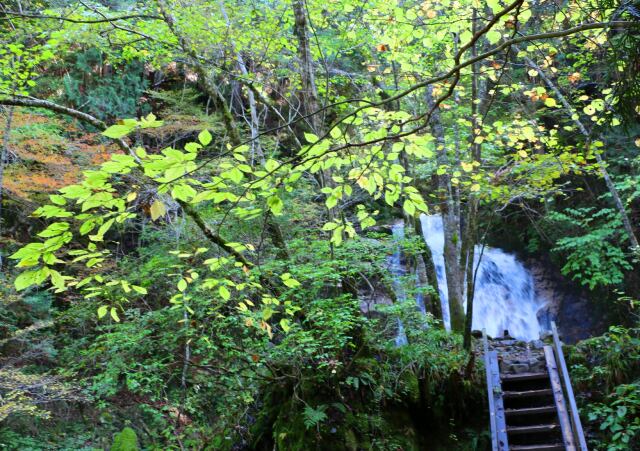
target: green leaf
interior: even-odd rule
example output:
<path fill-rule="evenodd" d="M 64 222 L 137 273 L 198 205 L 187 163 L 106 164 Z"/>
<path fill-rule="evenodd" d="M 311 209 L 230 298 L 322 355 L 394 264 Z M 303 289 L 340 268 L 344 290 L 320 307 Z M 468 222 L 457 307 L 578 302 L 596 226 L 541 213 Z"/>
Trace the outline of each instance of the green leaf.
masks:
<path fill-rule="evenodd" d="M 202 147 L 200 144 L 192 142 L 188 142 L 184 147 L 186 151 L 191 152 L 196 152 Z"/>
<path fill-rule="evenodd" d="M 310 143 L 312 144 L 317 142 L 319 140 L 318 136 L 312 133 L 304 133 L 305 140 Z"/>
<path fill-rule="evenodd" d="M 123 137 L 129 134 L 135 127 L 135 125 L 125 125 L 117 124 L 109 127 L 101 134 L 105 136 L 114 139 L 118 139 Z"/>
<path fill-rule="evenodd" d="M 496 44 L 501 38 L 502 37 L 500 32 L 493 30 L 489 30 L 486 34 L 487 39 L 491 45 Z"/>
<path fill-rule="evenodd" d="M 120 319 L 118 315 L 115 307 L 112 307 L 110 311 L 110 315 L 113 320 L 117 322 L 120 322 Z"/>
<path fill-rule="evenodd" d="M 286 333 L 290 330 L 290 320 L 285 318 L 282 318 L 279 323 L 283 331 Z"/>
<path fill-rule="evenodd" d="M 267 199 L 267 204 L 272 213 L 277 216 L 281 214 L 284 205 L 282 200 L 277 196 L 272 196 Z"/>
<path fill-rule="evenodd" d="M 138 292 L 139 294 L 146 295 L 147 293 L 147 292 L 146 288 L 139 286 L 135 285 L 131 285 L 134 291 Z"/>
<path fill-rule="evenodd" d="M 403 205 L 403 209 L 409 216 L 413 217 L 415 214 L 416 209 L 414 204 L 411 200 L 407 199 L 408 200 L 405 200 Z"/>
<path fill-rule="evenodd" d="M 224 286 L 220 286 L 218 291 L 222 299 L 226 301 L 230 299 L 230 293 L 228 289 Z"/>
<path fill-rule="evenodd" d="M 35 278 L 36 270 L 29 271 L 25 271 L 18 275 L 14 281 L 14 285 L 17 291 L 23 290 L 35 284 Z"/>
<path fill-rule="evenodd" d="M 182 279 L 178 282 L 177 287 L 180 292 L 184 292 L 185 291 L 187 287 L 187 283 L 185 279 Z"/>
<path fill-rule="evenodd" d="M 212 140 L 212 136 L 210 132 L 206 129 L 199 133 L 198 138 L 199 142 L 204 146 L 208 145 Z"/>
<path fill-rule="evenodd" d="M 100 319 L 104 317 L 107 314 L 108 308 L 106 305 L 103 305 L 99 307 L 97 311 L 98 317 Z"/>
<path fill-rule="evenodd" d="M 50 195 L 49 197 L 52 203 L 56 204 L 57 205 L 62 206 L 66 204 L 66 200 L 63 196 L 59 195 Z"/>

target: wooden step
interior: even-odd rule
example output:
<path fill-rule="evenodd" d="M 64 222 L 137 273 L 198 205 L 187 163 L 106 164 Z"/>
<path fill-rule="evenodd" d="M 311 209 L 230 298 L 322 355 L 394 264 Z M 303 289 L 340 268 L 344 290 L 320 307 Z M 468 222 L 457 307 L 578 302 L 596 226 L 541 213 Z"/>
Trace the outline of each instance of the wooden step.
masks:
<path fill-rule="evenodd" d="M 510 446 L 510 451 L 561 451 L 565 450 L 564 445 L 559 443 L 552 444 L 546 444 L 524 445 L 520 445 Z"/>
<path fill-rule="evenodd" d="M 508 434 L 517 435 L 525 434 L 542 433 L 554 432 L 560 429 L 558 424 L 544 424 L 540 425 L 516 426 L 507 427 Z"/>
<path fill-rule="evenodd" d="M 538 397 L 549 396 L 553 393 L 551 389 L 537 389 L 539 390 L 516 391 L 507 391 L 503 392 L 503 397 L 506 399 L 518 399 L 532 397 Z"/>
<path fill-rule="evenodd" d="M 548 379 L 549 377 L 548 373 L 544 372 L 537 373 L 530 373 L 508 374 L 502 374 L 500 379 L 504 382 L 518 381 L 535 380 Z"/>
<path fill-rule="evenodd" d="M 549 406 L 535 407 L 524 408 L 510 409 L 505 409 L 505 414 L 509 417 L 529 415 L 543 414 L 552 413 L 556 412 L 556 408 L 553 404 Z"/>

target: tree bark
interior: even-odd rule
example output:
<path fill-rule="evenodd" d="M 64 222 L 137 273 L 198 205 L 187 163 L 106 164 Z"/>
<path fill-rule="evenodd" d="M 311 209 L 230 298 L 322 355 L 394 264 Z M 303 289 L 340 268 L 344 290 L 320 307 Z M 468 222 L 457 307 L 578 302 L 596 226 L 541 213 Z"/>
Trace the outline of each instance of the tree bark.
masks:
<path fill-rule="evenodd" d="M 300 74 L 302 86 L 303 110 L 304 115 L 308 115 L 318 111 L 318 95 L 315 80 L 315 76 L 308 29 L 306 6 L 306 0 L 294 0 L 292 5 L 294 14 L 294 33 L 298 42 L 298 56 L 300 60 Z M 310 123 L 314 133 L 318 136 L 321 132 L 322 126 L 319 114 L 314 114 L 310 119 Z"/>
<path fill-rule="evenodd" d="M 473 317 L 473 309 L 475 289 L 474 269 L 475 249 L 477 238 L 479 199 L 474 193 L 470 191 L 467 205 L 466 224 L 461 255 L 462 260 L 461 267 L 465 274 L 466 286 L 466 309 L 463 345 L 468 352 L 471 348 L 471 336 Z M 481 162 L 481 143 L 475 142 L 476 132 L 482 125 L 482 117 L 485 109 L 486 97 L 486 85 L 480 79 L 480 64 L 475 62 L 472 66 L 471 125 L 471 134 L 470 138 L 471 154 L 473 161 Z M 477 33 L 477 24 L 478 18 L 477 9 L 473 8 L 473 33 Z M 475 42 L 471 48 L 472 59 L 477 56 L 477 44 Z"/>
<path fill-rule="evenodd" d="M 460 267 L 461 240 L 460 233 L 460 218 L 456 213 L 455 201 L 449 174 L 445 173 L 437 176 L 438 186 L 441 198 L 441 215 L 443 220 L 445 269 L 447 282 L 451 329 L 457 332 L 463 332 L 465 316 L 463 306 L 463 274 Z M 436 142 L 437 161 L 439 166 L 448 165 L 448 159 L 444 128 L 441 122 L 439 109 L 435 108 L 430 119 L 430 127 Z M 435 102 L 431 86 L 427 90 L 427 108 L 433 108 Z"/>

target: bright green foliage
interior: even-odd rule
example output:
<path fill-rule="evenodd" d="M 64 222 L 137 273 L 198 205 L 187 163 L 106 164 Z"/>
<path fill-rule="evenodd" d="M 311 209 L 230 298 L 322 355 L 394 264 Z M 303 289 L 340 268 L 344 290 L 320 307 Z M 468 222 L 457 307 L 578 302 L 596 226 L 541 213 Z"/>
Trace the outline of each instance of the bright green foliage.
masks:
<path fill-rule="evenodd" d="M 592 289 L 598 286 L 606 286 L 620 284 L 624 278 L 624 271 L 632 269 L 622 249 L 615 244 L 621 233 L 622 224 L 618 213 L 611 209 L 601 209 L 595 213 L 594 208 L 572 209 L 568 208 L 562 212 L 553 212 L 547 217 L 554 225 L 564 228 L 573 236 L 567 236 L 558 240 L 553 250 L 557 252 L 566 253 L 566 263 L 562 269 L 562 273 L 571 275 L 576 280 Z"/>
<path fill-rule="evenodd" d="M 487 438 L 482 376 L 457 335 L 441 329 L 441 321 L 417 311 L 412 302 L 396 303 L 387 259 L 398 245 L 381 230 L 402 216 L 408 231 L 422 213 L 457 215 L 460 226 L 446 239 L 457 250 L 485 239 L 500 247 L 515 235 L 553 255 L 565 273 L 589 288 L 638 287 L 621 215 L 638 218 L 637 132 L 634 128 L 637 40 L 633 24 L 605 25 L 608 20 L 636 21 L 631 8 L 621 10 L 612 2 L 407 1 L 284 1 L 258 2 L 179 0 L 84 2 L 42 1 L 3 2 L 0 38 L 0 103 L 44 106 L 57 122 L 40 113 L 7 132 L 6 173 L 38 171 L 44 159 L 65 184 L 27 217 L 24 203 L 13 204 L 14 179 L 2 193 L 2 268 L 8 276 L 2 291 L 0 350 L 17 369 L 2 370 L 1 419 L 39 434 L 51 449 L 239 449 L 483 449 Z M 632 446 L 637 424 L 636 330 L 612 329 L 608 335 L 580 345 L 586 357 L 572 368 L 580 384 L 604 388 L 589 413 L 605 447 Z M 414 237 L 400 243 L 409 274 L 401 282 L 407 295 L 434 292 L 428 282 L 418 288 L 415 277 L 425 243 Z M 68 403 L 72 417 L 82 400 L 85 410 L 68 421 L 31 423 L 57 409 L 56 399 L 73 396 Z M 612 188 L 597 177 L 606 167 L 627 210 L 613 209 Z M 27 450 L 35 444 L 2 429 L 0 440 Z M 81 164 L 83 174 L 59 174 L 61 160 Z M 393 345 L 400 318 L 410 344 Z M 22 121 L 34 108 L 15 107 Z M 74 145 L 67 145 L 62 135 L 74 135 Z M 76 381 L 72 390 L 62 380 Z"/>
<path fill-rule="evenodd" d="M 121 432 L 115 434 L 113 444 L 110 449 L 112 451 L 139 451 L 137 435 L 133 429 L 129 427 L 125 427 Z"/>
<path fill-rule="evenodd" d="M 587 389 L 591 395 L 583 404 L 584 415 L 595 427 L 597 439 L 593 444 L 597 449 L 618 450 L 634 449 L 640 442 L 640 337 L 638 328 L 612 327 L 604 336 L 582 341 L 570 354 L 571 373 L 578 388 Z"/>
<path fill-rule="evenodd" d="M 625 450 L 632 449 L 640 444 L 640 384 L 634 384 L 624 384 L 616 387 L 615 392 L 610 395 L 604 404 L 597 404 L 590 406 L 588 417 L 590 421 L 595 421 L 601 424 L 598 429 L 611 438 L 606 450 Z"/>

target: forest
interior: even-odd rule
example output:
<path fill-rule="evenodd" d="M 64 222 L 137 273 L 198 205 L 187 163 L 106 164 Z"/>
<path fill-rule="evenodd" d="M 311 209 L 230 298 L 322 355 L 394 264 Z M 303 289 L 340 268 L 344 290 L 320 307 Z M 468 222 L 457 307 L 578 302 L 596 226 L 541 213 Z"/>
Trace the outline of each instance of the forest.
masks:
<path fill-rule="evenodd" d="M 393 451 L 640 450 L 640 0 L 1 0 L 0 5 L 0 450 L 262 450 Z"/>

